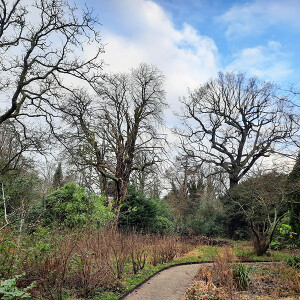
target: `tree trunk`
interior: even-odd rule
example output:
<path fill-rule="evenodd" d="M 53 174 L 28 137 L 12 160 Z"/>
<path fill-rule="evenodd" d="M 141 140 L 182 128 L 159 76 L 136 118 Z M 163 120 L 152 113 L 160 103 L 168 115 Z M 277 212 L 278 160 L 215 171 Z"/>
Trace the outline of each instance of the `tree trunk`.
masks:
<path fill-rule="evenodd" d="M 260 234 L 259 230 L 256 230 L 253 223 L 252 222 L 250 223 L 252 231 L 254 235 L 254 240 L 253 242 L 255 251 L 257 256 L 260 256 L 265 255 L 269 247 L 269 243 L 271 242 L 267 242 L 267 236 Z"/>
<path fill-rule="evenodd" d="M 257 237 L 255 237 L 254 246 L 255 251 L 257 256 L 261 256 L 265 255 L 269 247 L 269 243 L 266 243 L 266 241 L 264 239 L 260 240 L 257 239 Z"/>
<path fill-rule="evenodd" d="M 124 179 L 125 180 L 121 180 L 115 183 L 114 200 L 113 206 L 112 206 L 114 214 L 115 214 L 115 218 L 113 226 L 114 231 L 115 229 L 116 231 L 118 227 L 118 223 L 120 212 L 121 204 L 124 203 L 126 196 L 128 188 L 129 177 L 128 180 Z"/>
<path fill-rule="evenodd" d="M 239 181 L 237 178 L 230 178 L 230 189 L 231 189 L 237 186 Z"/>

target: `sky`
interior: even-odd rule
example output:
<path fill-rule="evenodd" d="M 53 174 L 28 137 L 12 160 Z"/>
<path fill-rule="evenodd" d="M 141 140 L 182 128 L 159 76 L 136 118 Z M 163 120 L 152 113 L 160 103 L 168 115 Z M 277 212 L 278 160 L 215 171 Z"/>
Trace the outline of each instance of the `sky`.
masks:
<path fill-rule="evenodd" d="M 300 61 L 298 57 L 300 50 L 300 0 L 252 0 L 248 1 L 220 0 L 76 0 L 76 4 L 80 7 L 86 3 L 88 7 L 92 7 L 100 22 L 99 29 L 106 53 L 101 56 L 106 64 L 103 71 L 126 72 L 143 62 L 155 65 L 166 75 L 166 83 L 167 101 L 171 107 L 167 115 L 167 125 L 172 123 L 172 116 L 170 111 L 180 111 L 179 97 L 187 96 L 188 89 L 193 89 L 210 79 L 216 76 L 218 71 L 238 71 L 257 76 L 264 80 L 274 81 L 284 85 L 294 83 L 298 84 L 300 80 Z M 91 46 L 87 53 L 94 51 Z"/>

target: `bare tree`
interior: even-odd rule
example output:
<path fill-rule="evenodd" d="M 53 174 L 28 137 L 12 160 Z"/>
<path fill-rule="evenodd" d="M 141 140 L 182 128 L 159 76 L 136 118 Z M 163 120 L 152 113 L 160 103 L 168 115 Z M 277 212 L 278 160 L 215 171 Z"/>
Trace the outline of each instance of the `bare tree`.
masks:
<path fill-rule="evenodd" d="M 229 191 L 225 197 L 229 199 L 231 203 L 237 204 L 244 215 L 251 228 L 253 234 L 255 250 L 258 256 L 265 254 L 268 249 L 273 237 L 276 228 L 281 219 L 287 214 L 287 207 L 288 199 L 286 193 L 286 188 L 287 176 L 275 172 L 271 172 L 261 176 L 248 179 Z"/>
<path fill-rule="evenodd" d="M 30 157 L 39 153 L 44 153 L 46 141 L 49 146 L 49 134 L 42 132 L 39 128 L 27 130 L 25 130 L 25 127 L 20 123 L 9 120 L 1 125 L 0 138 L 0 176 L 13 171 L 17 170 L 21 168 L 25 169 L 27 167 L 29 170 L 32 163 Z"/>
<path fill-rule="evenodd" d="M 162 122 L 162 112 L 165 107 L 164 77 L 158 69 L 153 66 L 142 64 L 129 74 L 115 74 L 105 75 L 98 89 L 98 97 L 94 100 L 85 93 L 74 94 L 68 106 L 64 108 L 65 120 L 76 130 L 68 134 L 68 138 L 65 144 L 69 152 L 76 161 L 83 166 L 92 166 L 101 176 L 104 181 L 102 186 L 105 190 L 105 183 L 110 179 L 114 184 L 114 197 L 112 206 L 116 215 L 116 225 L 118 220 L 120 206 L 124 202 L 131 174 L 135 170 L 141 170 L 156 163 L 160 154 L 163 150 L 161 144 L 163 138 L 157 131 L 157 125 Z M 152 155 L 144 156 L 145 160 L 141 164 L 140 154 L 146 152 Z"/>
<path fill-rule="evenodd" d="M 69 5 L 67 0 L 37 0 L 33 1 L 15 0 L 0 0 L 0 7 L 0 125 L 10 119 L 19 119 L 28 116 L 39 116 L 49 109 L 49 104 L 54 106 L 54 99 L 64 99 L 63 89 L 69 89 L 72 78 L 78 80 L 82 80 L 92 85 L 98 77 L 102 62 L 97 59 L 102 51 L 97 31 L 94 30 L 98 22 L 87 9 L 81 13 L 75 8 Z M 84 51 L 87 44 L 93 44 L 97 50 L 92 57 L 87 57 Z"/>
<path fill-rule="evenodd" d="M 162 175 L 161 169 L 163 164 L 162 159 L 162 155 L 156 151 L 149 151 L 152 149 L 148 149 L 148 151 L 138 153 L 135 158 L 135 168 L 132 173 L 130 182 L 144 195 L 146 195 L 149 197 L 155 197 L 159 198 L 159 196 L 163 188 L 160 178 Z M 148 162 L 156 162 L 153 164 Z"/>
<path fill-rule="evenodd" d="M 218 177 L 210 175 L 205 164 L 197 165 L 193 158 L 188 156 L 177 156 L 171 166 L 165 171 L 165 179 L 169 181 L 171 188 L 165 199 L 170 205 L 175 214 L 180 221 L 187 222 L 190 220 L 191 216 L 195 216 L 197 210 L 202 206 L 208 204 L 212 207 L 216 201 L 218 193 L 220 193 L 219 186 L 221 179 L 218 175 Z"/>
<path fill-rule="evenodd" d="M 282 153 L 283 146 L 293 135 L 298 129 L 289 99 L 280 95 L 277 86 L 269 82 L 261 82 L 256 77 L 248 78 L 242 73 L 219 73 L 218 78 L 209 81 L 190 93 L 188 99 L 183 99 L 184 111 L 182 117 L 184 128 L 175 130 L 181 137 L 181 147 L 186 155 L 190 156 L 199 161 L 214 165 L 227 173 L 230 181 L 230 187 L 234 187 L 245 175 L 261 157 L 267 157 L 276 152 Z"/>

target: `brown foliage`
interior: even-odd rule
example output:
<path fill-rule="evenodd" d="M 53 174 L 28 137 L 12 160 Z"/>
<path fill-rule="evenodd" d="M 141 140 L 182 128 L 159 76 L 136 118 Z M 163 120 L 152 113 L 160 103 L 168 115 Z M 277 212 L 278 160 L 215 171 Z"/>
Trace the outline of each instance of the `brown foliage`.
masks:
<path fill-rule="evenodd" d="M 36 281 L 36 287 L 32 292 L 34 297 L 40 297 L 52 300 L 60 300 L 65 293 L 78 297 L 87 298 L 94 295 L 98 289 L 107 290 L 120 285 L 120 281 L 125 271 L 129 272 L 132 267 L 132 273 L 137 274 L 147 263 L 155 265 L 171 262 L 175 257 L 190 251 L 192 246 L 182 242 L 179 237 L 152 235 L 142 235 L 135 232 L 120 232 L 110 229 L 102 231 L 87 230 L 70 234 L 66 232 L 53 233 L 49 236 L 30 236 L 28 240 L 24 239 L 24 243 L 12 263 L 15 274 L 26 273 L 19 284 L 25 287 L 29 285 L 32 281 Z M 14 250 L 9 248 L 7 253 L 0 249 L 2 257 L 5 252 L 9 258 Z M 10 278 L 8 273 L 3 278 Z"/>

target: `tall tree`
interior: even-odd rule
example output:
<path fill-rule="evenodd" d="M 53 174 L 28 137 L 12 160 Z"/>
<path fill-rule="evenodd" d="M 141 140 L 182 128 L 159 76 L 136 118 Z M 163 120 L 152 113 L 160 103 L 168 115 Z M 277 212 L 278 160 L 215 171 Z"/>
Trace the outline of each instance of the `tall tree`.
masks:
<path fill-rule="evenodd" d="M 116 225 L 118 220 L 120 206 L 125 200 L 131 173 L 135 170 L 141 170 L 156 163 L 158 155 L 162 150 L 161 143 L 162 137 L 157 131 L 157 125 L 162 122 L 162 113 L 165 106 L 164 76 L 158 69 L 150 65 L 142 64 L 129 74 L 108 74 L 104 76 L 101 84 L 98 88 L 98 95 L 96 99 L 91 98 L 85 93 L 81 92 L 70 99 L 69 105 L 63 108 L 65 119 L 76 130 L 66 135 L 68 140 L 65 144 L 69 152 L 79 165 L 91 166 L 101 175 L 105 182 L 109 179 L 114 182 L 114 197 L 112 205 L 116 215 Z M 142 164 L 138 157 L 145 152 L 150 154 Z"/>
<path fill-rule="evenodd" d="M 49 113 L 49 105 L 55 106 L 54 99 L 64 97 L 63 88 L 70 89 L 69 83 L 75 78 L 92 84 L 98 77 L 102 62 L 97 59 L 102 51 L 97 31 L 95 31 L 97 20 L 87 8 L 82 14 L 66 0 L 38 0 L 34 1 L 14 0 L 0 0 L 0 54 L 1 58 L 0 65 L 0 125 L 10 119 L 20 120 L 27 116 L 37 116 L 44 115 L 46 109 Z M 85 46 L 92 43 L 98 49 L 93 57 L 87 58 L 84 52 Z"/>
<path fill-rule="evenodd" d="M 181 147 L 185 154 L 197 160 L 214 165 L 229 175 L 230 187 L 235 187 L 253 166 L 259 158 L 269 156 L 273 153 L 282 152 L 280 148 L 286 141 L 290 139 L 297 130 L 299 125 L 295 121 L 288 98 L 281 96 L 276 84 L 268 82 L 262 82 L 255 77 L 249 78 L 240 73 L 219 73 L 218 78 L 209 81 L 190 93 L 188 99 L 182 99 L 184 112 L 181 117 L 184 125 L 182 130 L 176 130 L 181 140 Z"/>
<path fill-rule="evenodd" d="M 53 189 L 55 189 L 59 188 L 63 186 L 63 177 L 62 166 L 61 162 L 59 162 L 54 174 L 53 178 L 53 182 L 52 185 Z"/>
<path fill-rule="evenodd" d="M 288 177 L 288 181 L 287 190 L 288 196 L 290 203 L 290 224 L 292 228 L 292 230 L 296 232 L 297 234 L 297 238 L 300 242 L 300 153 L 299 153 L 292 171 L 290 173 Z"/>
<path fill-rule="evenodd" d="M 166 200 L 170 205 L 174 212 L 176 216 L 180 221 L 185 222 L 195 211 L 199 206 L 200 202 L 204 199 L 204 194 L 205 186 L 203 182 L 203 176 L 202 169 L 195 167 L 193 159 L 187 156 L 183 157 L 176 157 L 173 167 L 170 167 L 166 172 L 166 177 L 169 181 L 171 185 L 171 190 L 166 197 Z"/>

